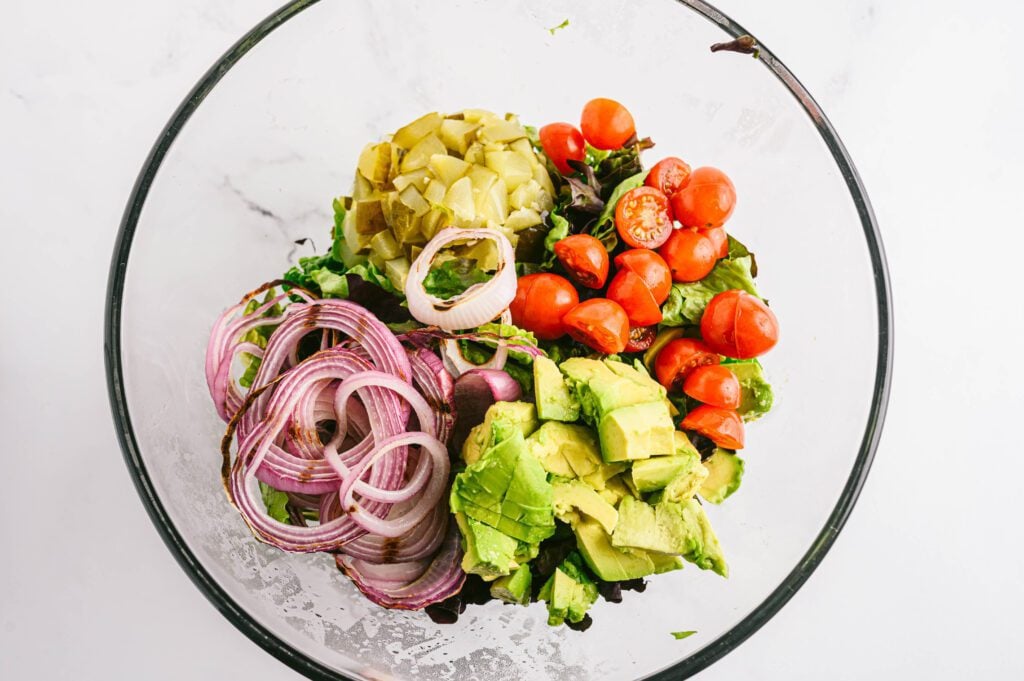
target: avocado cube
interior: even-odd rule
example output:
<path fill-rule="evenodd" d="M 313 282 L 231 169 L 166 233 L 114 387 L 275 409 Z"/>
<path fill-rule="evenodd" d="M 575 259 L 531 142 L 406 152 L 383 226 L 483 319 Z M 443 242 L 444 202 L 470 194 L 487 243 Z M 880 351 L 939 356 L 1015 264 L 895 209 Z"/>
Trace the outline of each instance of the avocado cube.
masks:
<path fill-rule="evenodd" d="M 614 547 L 609 536 L 595 520 L 582 519 L 574 528 L 579 550 L 591 571 L 604 581 L 620 581 L 643 577 L 654 573 L 655 567 L 653 562 L 646 552 L 641 551 L 627 552 Z"/>
<path fill-rule="evenodd" d="M 710 569 L 723 576 L 727 576 L 727 569 L 718 540 L 699 502 L 692 498 L 680 503 L 663 500 L 653 506 L 631 497 L 625 497 L 618 507 L 619 516 L 615 531 L 611 538 L 611 544 L 615 547 L 626 549 L 639 549 L 650 552 L 679 555 L 703 569 Z"/>
<path fill-rule="evenodd" d="M 571 358 L 561 363 L 560 368 L 565 375 L 568 385 L 581 404 L 581 415 L 587 423 L 596 424 L 601 417 L 617 408 L 642 403 L 662 400 L 665 391 L 659 386 L 655 387 L 629 377 L 620 376 L 603 361 L 585 358 Z"/>
<path fill-rule="evenodd" d="M 573 552 L 562 562 L 542 588 L 537 598 L 546 601 L 549 613 L 548 624 L 554 627 L 567 621 L 575 623 L 581 621 L 589 608 L 596 600 L 598 594 L 596 585 L 590 577 L 583 571 L 579 554 Z"/>
<path fill-rule="evenodd" d="M 588 517 L 596 520 L 607 533 L 612 533 L 616 526 L 618 514 L 615 508 L 601 497 L 594 489 L 583 483 L 575 480 L 563 481 L 558 480 L 553 483 L 553 498 L 554 510 L 557 517 L 565 522 L 570 522 L 562 517 L 576 510 Z"/>
<path fill-rule="evenodd" d="M 579 401 L 571 394 L 562 374 L 555 363 L 546 357 L 536 357 L 533 363 L 534 389 L 538 415 L 542 420 L 553 420 L 574 423 L 579 418 L 580 408 Z"/>
<path fill-rule="evenodd" d="M 771 387 L 764 376 L 761 364 L 756 358 L 751 360 L 730 362 L 723 365 L 732 371 L 740 382 L 741 390 L 741 402 L 737 411 L 745 421 L 754 421 L 771 410 L 773 403 L 773 395 Z"/>
<path fill-rule="evenodd" d="M 523 565 L 510 575 L 500 577 L 490 585 L 490 593 L 492 597 L 508 603 L 524 605 L 528 605 L 531 600 L 532 574 L 529 566 Z"/>
<path fill-rule="evenodd" d="M 694 464 L 693 460 L 686 456 L 662 456 L 633 462 L 631 469 L 631 476 L 634 485 L 639 492 L 643 494 L 662 489 L 668 485 L 671 481 Z M 696 464 L 700 464 L 698 456 Z"/>
<path fill-rule="evenodd" d="M 485 578 L 492 578 L 503 575 L 508 575 L 514 563 L 513 554 L 517 545 L 517 541 L 484 524 L 468 518 L 462 513 L 455 513 L 455 519 L 462 534 L 464 554 L 461 567 L 465 572 L 480 575 Z"/>
<path fill-rule="evenodd" d="M 617 408 L 601 417 L 598 428 L 602 455 L 605 461 L 610 463 L 628 460 L 644 459 L 654 456 L 669 455 L 674 451 L 673 424 L 667 408 L 661 401 L 638 404 Z"/>
<path fill-rule="evenodd" d="M 707 471 L 707 476 L 699 487 L 700 497 L 713 504 L 720 504 L 740 487 L 744 471 L 744 460 L 734 453 L 717 447 L 712 455 L 703 464 Z"/>

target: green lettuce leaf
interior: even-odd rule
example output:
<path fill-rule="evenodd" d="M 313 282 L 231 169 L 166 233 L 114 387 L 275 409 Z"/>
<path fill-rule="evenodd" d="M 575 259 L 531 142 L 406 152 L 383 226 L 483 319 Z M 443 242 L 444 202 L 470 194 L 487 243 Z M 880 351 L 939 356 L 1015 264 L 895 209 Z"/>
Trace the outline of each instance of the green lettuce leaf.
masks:
<path fill-rule="evenodd" d="M 680 640 L 687 638 L 697 633 L 694 629 L 687 631 L 671 632 L 671 634 L 675 639 Z"/>
<path fill-rule="evenodd" d="M 706 277 L 700 281 L 683 284 L 674 284 L 669 296 L 662 309 L 663 317 L 662 324 L 666 326 L 681 326 L 698 323 L 708 302 L 717 294 L 732 289 L 740 289 L 760 297 L 755 286 L 751 269 L 753 262 L 752 255 L 722 259 Z"/>
<path fill-rule="evenodd" d="M 550 268 L 554 263 L 556 259 L 554 251 L 554 247 L 557 242 L 570 235 L 570 222 L 556 209 L 550 212 L 548 216 L 552 226 L 545 236 L 544 247 L 547 254 L 543 263 L 544 268 Z"/>
<path fill-rule="evenodd" d="M 277 490 L 260 481 L 259 485 L 262 499 L 267 509 L 268 515 L 282 523 L 290 523 L 290 517 L 286 507 L 288 502 L 288 497 L 286 493 Z"/>
<path fill-rule="evenodd" d="M 449 299 L 459 295 L 475 284 L 486 282 L 492 278 L 493 274 L 479 269 L 475 259 L 458 258 L 446 261 L 430 270 L 424 279 L 423 286 L 427 293 L 443 299 Z"/>
<path fill-rule="evenodd" d="M 615 186 L 596 222 L 588 229 L 589 233 L 600 240 L 611 250 L 617 245 L 617 239 L 614 220 L 615 207 L 624 194 L 633 189 L 643 185 L 647 175 L 647 171 L 641 171 L 625 179 Z"/>

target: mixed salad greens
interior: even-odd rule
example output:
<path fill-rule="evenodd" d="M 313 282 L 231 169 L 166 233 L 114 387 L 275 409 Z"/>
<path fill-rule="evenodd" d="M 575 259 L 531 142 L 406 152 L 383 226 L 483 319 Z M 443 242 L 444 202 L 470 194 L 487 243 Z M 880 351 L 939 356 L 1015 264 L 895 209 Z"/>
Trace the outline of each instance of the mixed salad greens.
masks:
<path fill-rule="evenodd" d="M 211 335 L 206 366 L 211 395 L 228 428 L 222 447 L 227 496 L 259 539 L 288 551 L 327 552 L 369 598 L 389 608 L 424 609 L 437 621 L 454 621 L 468 604 L 494 599 L 513 604 L 546 603 L 549 624 L 585 630 L 598 597 L 617 603 L 623 590 L 644 590 L 644 578 L 691 564 L 727 577 L 728 565 L 703 503 L 720 504 L 741 486 L 746 424 L 769 412 L 774 397 L 758 359 L 778 341 L 778 323 L 757 289 L 755 256 L 723 228 L 736 203 L 735 187 L 722 171 L 667 157 L 645 170 L 640 154 L 654 143 L 637 137 L 632 115 L 614 100 L 594 99 L 584 107 L 580 127 L 556 122 L 535 130 L 512 116 L 471 109 L 448 115 L 430 112 L 362 150 L 351 195 L 335 199 L 330 252 L 300 259 L 286 274 L 248 294 L 218 320 Z"/>

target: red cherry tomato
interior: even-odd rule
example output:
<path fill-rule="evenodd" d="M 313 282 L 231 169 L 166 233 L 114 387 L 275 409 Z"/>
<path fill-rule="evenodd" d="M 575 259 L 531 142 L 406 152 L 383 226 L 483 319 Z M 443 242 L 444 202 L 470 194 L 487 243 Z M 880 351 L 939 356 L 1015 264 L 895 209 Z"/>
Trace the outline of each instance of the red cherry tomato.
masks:
<path fill-rule="evenodd" d="M 716 250 L 716 256 L 719 260 L 728 256 L 728 237 L 724 228 L 720 227 L 697 230 L 704 236 L 711 240 Z"/>
<path fill-rule="evenodd" d="M 721 171 L 712 167 L 700 167 L 692 171 L 688 184 L 672 195 L 672 205 L 675 219 L 688 227 L 721 227 L 732 214 L 736 201 L 736 192 L 731 180 Z"/>
<path fill-rule="evenodd" d="M 686 430 L 695 431 L 709 438 L 718 446 L 733 450 L 743 449 L 745 439 L 745 429 L 741 418 L 735 410 L 707 405 L 701 405 L 686 414 L 680 426 Z"/>
<path fill-rule="evenodd" d="M 629 340 L 629 322 L 627 314 L 619 304 L 605 298 L 594 298 L 580 303 L 570 310 L 562 319 L 565 329 L 572 338 L 596 351 L 606 354 L 613 354 L 623 352 Z"/>
<path fill-rule="evenodd" d="M 596 98 L 587 103 L 583 109 L 581 119 L 581 127 L 583 135 L 590 144 L 597 149 L 608 150 L 621 148 L 629 139 L 635 135 L 635 125 L 631 114 L 623 105 L 614 100 L 603 98 Z"/>
<path fill-rule="evenodd" d="M 703 403 L 718 407 L 730 409 L 738 409 L 741 402 L 741 386 L 735 374 L 726 365 L 707 365 L 695 369 L 685 380 L 683 384 L 683 392 L 690 397 Z"/>
<path fill-rule="evenodd" d="M 657 326 L 646 326 L 644 327 L 631 327 L 629 335 L 629 340 L 625 349 L 626 353 L 636 353 L 645 351 L 650 348 L 657 336 Z"/>
<path fill-rule="evenodd" d="M 660 323 L 662 316 L 661 310 L 650 289 L 642 278 L 629 270 L 620 270 L 615 276 L 608 288 L 607 298 L 620 304 L 626 312 L 631 326 L 646 326 Z"/>
<path fill-rule="evenodd" d="M 695 230 L 687 228 L 673 230 L 665 243 L 658 251 L 669 266 L 673 280 L 677 282 L 693 282 L 702 279 L 713 269 L 717 259 L 713 242 L 705 236 Z"/>
<path fill-rule="evenodd" d="M 519 277 L 516 295 L 510 306 L 510 310 L 513 324 L 534 333 L 537 338 L 545 340 L 554 340 L 564 335 L 565 331 L 562 322 L 563 316 L 579 303 L 578 292 L 569 281 L 563 277 L 547 273 L 540 273 Z"/>
<path fill-rule="evenodd" d="M 619 235 L 627 245 L 636 248 L 647 248 L 656 249 L 668 239 L 673 230 L 673 224 L 667 197 L 659 190 L 650 187 L 642 186 L 629 191 L 620 198 L 615 210 L 615 222 Z"/>
<path fill-rule="evenodd" d="M 630 270 L 642 278 L 650 289 L 652 294 L 659 305 L 665 302 L 671 292 L 672 279 L 670 269 L 662 257 L 655 251 L 648 249 L 633 249 L 620 253 L 615 259 L 615 265 L 620 270 Z"/>
<path fill-rule="evenodd" d="M 577 234 L 562 239 L 555 243 L 554 252 L 572 280 L 582 286 L 595 289 L 602 288 L 605 284 L 609 271 L 609 256 L 607 250 L 600 240 L 590 235 L 582 234 Z"/>
<path fill-rule="evenodd" d="M 716 295 L 707 305 L 701 319 L 701 335 L 709 347 L 720 354 L 739 359 L 746 359 L 760 356 L 772 349 L 777 342 L 779 333 L 778 322 L 774 314 L 762 300 L 742 290 L 730 290 Z"/>
<path fill-rule="evenodd" d="M 658 189 L 670 197 L 689 183 L 691 172 L 690 166 L 682 160 L 676 157 L 666 157 L 653 166 L 645 180 L 646 185 Z"/>
<path fill-rule="evenodd" d="M 669 342 L 658 354 L 654 362 L 654 370 L 656 378 L 668 391 L 680 387 L 693 370 L 701 366 L 719 364 L 721 357 L 701 341 L 687 338 L 679 338 Z"/>
<path fill-rule="evenodd" d="M 569 123 L 552 123 L 542 127 L 539 131 L 539 138 L 545 154 L 563 175 L 569 175 L 576 171 L 566 162 L 570 160 L 583 161 L 585 156 L 585 143 L 582 133 Z"/>

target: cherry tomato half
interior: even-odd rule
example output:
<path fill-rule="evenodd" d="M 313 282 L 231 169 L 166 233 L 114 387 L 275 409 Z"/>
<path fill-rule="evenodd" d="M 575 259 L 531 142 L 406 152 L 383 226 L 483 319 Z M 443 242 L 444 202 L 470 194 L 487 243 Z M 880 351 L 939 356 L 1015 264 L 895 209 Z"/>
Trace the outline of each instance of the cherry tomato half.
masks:
<path fill-rule="evenodd" d="M 672 279 L 677 282 L 693 282 L 702 279 L 713 269 L 717 259 L 714 245 L 711 240 L 696 230 L 687 228 L 681 228 L 673 231 L 658 252 L 667 263 L 671 272 Z"/>
<path fill-rule="evenodd" d="M 580 303 L 570 310 L 562 319 L 565 329 L 573 339 L 601 353 L 612 354 L 623 352 L 629 340 L 629 322 L 627 314 L 618 303 L 602 298 L 594 298 Z"/>
<path fill-rule="evenodd" d="M 654 165 L 645 179 L 645 185 L 658 189 L 670 197 L 689 183 L 691 172 L 690 166 L 682 160 L 676 157 L 667 157 Z"/>
<path fill-rule="evenodd" d="M 569 281 L 563 277 L 548 273 L 541 273 L 523 276 L 518 279 L 516 296 L 509 307 L 513 324 L 534 333 L 537 338 L 545 340 L 554 340 L 564 335 L 565 331 L 562 321 L 563 316 L 579 303 L 578 292 Z"/>
<path fill-rule="evenodd" d="M 688 227 L 721 227 L 732 214 L 736 201 L 736 192 L 731 180 L 721 171 L 712 167 L 700 167 L 693 170 L 687 185 L 672 195 L 672 205 L 675 219 Z"/>
<path fill-rule="evenodd" d="M 618 269 L 632 271 L 644 280 L 659 305 L 665 302 L 671 292 L 672 280 L 670 269 L 662 257 L 655 251 L 648 249 L 632 249 L 620 253 L 615 259 L 615 264 Z"/>
<path fill-rule="evenodd" d="M 728 237 L 724 228 L 720 227 L 697 230 L 704 236 L 711 240 L 716 250 L 716 256 L 719 260 L 728 256 Z"/>
<path fill-rule="evenodd" d="M 633 118 L 629 111 L 621 104 L 614 100 L 603 98 L 597 98 L 590 101 L 584 106 L 581 117 L 581 127 L 584 138 L 594 147 L 603 150 L 609 150 L 621 148 L 635 133 L 635 126 Z"/>
<path fill-rule="evenodd" d="M 668 391 L 680 387 L 693 370 L 701 366 L 719 364 L 721 358 L 712 349 L 699 340 L 684 338 L 679 338 L 668 342 L 654 360 L 654 370 L 656 378 Z"/>
<path fill-rule="evenodd" d="M 554 252 L 572 280 L 582 286 L 595 289 L 602 288 L 605 284 L 609 271 L 609 256 L 607 250 L 600 240 L 590 235 L 578 234 L 563 238 L 554 244 Z"/>
<path fill-rule="evenodd" d="M 563 175 L 569 175 L 576 171 L 566 162 L 570 160 L 583 161 L 585 156 L 585 144 L 583 136 L 579 130 L 569 123 L 552 123 L 542 127 L 539 131 L 539 139 L 546 155 Z"/>
<path fill-rule="evenodd" d="M 772 349 L 777 342 L 779 333 L 778 322 L 774 314 L 762 300 L 742 290 L 730 290 L 716 295 L 707 305 L 701 319 L 701 335 L 709 347 L 720 354 L 739 359 L 746 359 L 760 356 Z"/>
<path fill-rule="evenodd" d="M 657 326 L 645 326 L 643 327 L 631 327 L 629 335 L 629 340 L 625 349 L 626 353 L 637 353 L 646 351 L 655 341 L 657 334 Z"/>
<path fill-rule="evenodd" d="M 659 190 L 642 185 L 627 192 L 619 200 L 615 210 L 615 222 L 619 235 L 627 245 L 636 248 L 648 248 L 655 249 L 665 243 L 674 229 L 667 197 Z"/>
<path fill-rule="evenodd" d="M 631 326 L 646 326 L 660 323 L 662 319 L 661 310 L 650 289 L 642 278 L 629 270 L 620 270 L 613 278 L 608 288 L 607 298 L 620 304 L 626 312 Z"/>
<path fill-rule="evenodd" d="M 726 365 L 707 365 L 695 369 L 685 380 L 683 384 L 683 392 L 690 397 L 703 403 L 718 407 L 730 409 L 738 409 L 741 402 L 741 388 L 738 378 Z"/>
<path fill-rule="evenodd" d="M 680 425 L 683 429 L 695 431 L 709 438 L 717 445 L 728 449 L 736 450 L 744 448 L 745 434 L 745 429 L 741 418 L 735 410 L 707 405 L 701 405 L 687 413 Z"/>

